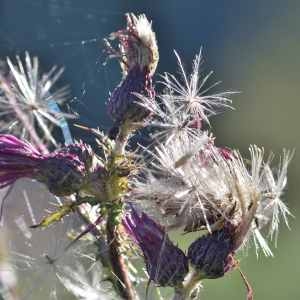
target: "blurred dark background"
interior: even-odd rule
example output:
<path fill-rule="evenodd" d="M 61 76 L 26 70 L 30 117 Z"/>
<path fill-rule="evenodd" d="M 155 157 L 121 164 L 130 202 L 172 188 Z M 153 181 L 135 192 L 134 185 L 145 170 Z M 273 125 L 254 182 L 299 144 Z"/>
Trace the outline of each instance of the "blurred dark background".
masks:
<path fill-rule="evenodd" d="M 300 207 L 296 188 L 299 183 L 299 135 L 300 88 L 299 79 L 300 59 L 300 1 L 258 0 L 246 1 L 230 0 L 150 1 L 56 0 L 0 0 L 0 57 L 23 55 L 25 50 L 39 57 L 45 71 L 55 64 L 67 67 L 60 84 L 70 84 L 73 98 L 69 105 L 80 114 L 80 123 L 90 126 L 100 126 L 106 130 L 111 125 L 104 104 L 109 93 L 120 80 L 120 74 L 117 62 L 111 60 L 105 67 L 102 40 L 111 32 L 121 28 L 126 23 L 123 16 L 125 12 L 144 13 L 153 21 L 153 27 L 157 34 L 160 52 L 159 74 L 165 71 L 176 72 L 176 62 L 172 49 L 177 49 L 188 67 L 191 63 L 194 55 L 203 45 L 206 72 L 215 70 L 215 80 L 222 80 L 222 89 L 242 91 L 240 95 L 234 96 L 235 111 L 229 111 L 212 119 L 212 128 L 216 135 L 218 144 L 241 149 L 244 154 L 250 144 L 264 145 L 267 152 L 272 149 L 277 154 L 284 148 L 296 148 L 296 154 L 290 167 L 288 189 L 286 198 L 295 218 L 290 220 L 292 231 L 282 227 L 278 245 L 273 258 L 256 257 L 253 248 L 241 261 L 242 270 L 246 273 L 255 291 L 255 299 L 300 299 L 300 258 L 299 211 Z M 237 272 L 233 272 L 221 280 L 205 280 L 202 299 L 245 299 L 245 290 Z M 74 135 L 89 140 L 81 131 L 72 128 Z"/>

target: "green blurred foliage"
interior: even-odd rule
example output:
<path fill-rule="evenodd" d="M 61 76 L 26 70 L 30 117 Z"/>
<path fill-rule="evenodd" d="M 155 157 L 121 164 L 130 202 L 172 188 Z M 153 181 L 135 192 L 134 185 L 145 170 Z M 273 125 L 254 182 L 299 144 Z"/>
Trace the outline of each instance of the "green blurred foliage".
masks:
<path fill-rule="evenodd" d="M 232 85 L 243 92 L 235 98 L 234 105 L 236 111 L 217 117 L 214 124 L 218 143 L 240 148 L 247 155 L 248 144 L 255 144 L 264 146 L 267 154 L 272 150 L 279 155 L 282 148 L 296 149 L 295 156 L 290 166 L 287 190 L 285 198 L 295 218 L 290 220 L 291 232 L 282 225 L 277 248 L 273 247 L 275 258 L 256 257 L 253 249 L 249 251 L 248 257 L 241 257 L 241 267 L 246 274 L 254 289 L 256 299 L 300 299 L 299 279 L 300 273 L 300 237 L 298 231 L 300 227 L 299 213 L 300 209 L 297 190 L 299 182 L 300 162 L 298 150 L 300 146 L 299 132 L 300 122 L 299 116 L 300 106 L 299 91 L 299 77 L 300 62 L 299 58 L 300 46 L 299 16 L 300 6 L 295 0 L 294 5 L 283 11 L 280 17 L 266 20 L 266 26 L 249 40 L 244 43 L 225 43 L 224 48 L 224 59 L 223 77 L 229 74 Z M 233 272 L 223 279 L 204 282 L 203 299 L 245 299 L 245 290 L 238 272 Z M 276 2 L 268 1 L 272 5 L 276 6 Z M 292 2 L 287 0 L 287 6 Z"/>

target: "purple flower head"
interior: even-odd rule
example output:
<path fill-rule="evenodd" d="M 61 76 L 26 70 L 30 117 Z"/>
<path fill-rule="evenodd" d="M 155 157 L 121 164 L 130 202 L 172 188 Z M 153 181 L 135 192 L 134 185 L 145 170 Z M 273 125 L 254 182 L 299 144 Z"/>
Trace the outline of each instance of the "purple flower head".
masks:
<path fill-rule="evenodd" d="M 211 234 L 209 234 L 202 236 L 191 244 L 188 250 L 188 257 L 191 263 L 194 267 L 200 273 L 202 278 L 208 278 L 213 279 L 221 277 L 228 271 L 232 269 L 234 265 L 232 257 L 233 253 L 233 244 L 232 235 L 229 229 L 224 227 L 222 229 L 215 231 Z"/>
<path fill-rule="evenodd" d="M 49 154 L 42 154 L 30 144 L 11 135 L 0 135 L 0 188 L 13 184 L 17 179 L 25 177 L 35 179 L 43 183 L 48 187 L 49 191 L 58 196 L 63 196 L 72 194 L 78 191 L 83 183 L 84 177 L 87 171 L 85 163 L 82 159 L 86 156 L 87 147 L 82 144 L 73 144 Z"/>
<path fill-rule="evenodd" d="M 117 124 L 128 120 L 131 122 L 141 122 L 151 113 L 146 109 L 136 103 L 139 99 L 133 93 L 137 93 L 150 98 L 154 98 L 154 90 L 152 84 L 152 77 L 156 69 L 158 61 L 158 50 L 155 35 L 151 28 L 151 24 L 144 15 L 136 16 L 133 14 L 127 14 L 127 27 L 111 34 L 110 37 L 111 40 L 117 39 L 119 50 L 115 50 L 106 39 L 107 50 L 111 57 L 115 57 L 119 58 L 123 76 L 121 83 L 115 89 L 107 102 L 108 112 L 111 117 Z"/>
<path fill-rule="evenodd" d="M 175 286 L 183 281 L 184 278 L 188 271 L 188 260 L 182 250 L 181 250 L 172 243 L 163 228 L 156 223 L 148 216 L 144 212 L 140 215 L 132 208 L 131 215 L 126 215 L 123 220 L 123 224 L 127 232 L 141 249 L 143 253 L 149 278 L 157 284 L 161 286 Z"/>
<path fill-rule="evenodd" d="M 40 169 L 38 175 L 36 179 L 44 183 L 48 188 L 50 192 L 58 196 L 65 196 L 70 195 L 80 190 L 84 182 L 84 178 L 87 172 L 86 167 L 86 162 L 82 159 L 86 158 L 86 147 L 84 147 L 84 144 L 72 144 L 54 152 L 49 154 L 45 158 L 40 164 Z"/>
<path fill-rule="evenodd" d="M 24 177 L 28 177 L 32 178 L 39 172 L 40 164 L 44 157 L 41 153 L 30 144 L 17 138 L 12 135 L 4 134 L 0 136 L 0 188 L 3 188 L 14 183 L 18 179 Z"/>

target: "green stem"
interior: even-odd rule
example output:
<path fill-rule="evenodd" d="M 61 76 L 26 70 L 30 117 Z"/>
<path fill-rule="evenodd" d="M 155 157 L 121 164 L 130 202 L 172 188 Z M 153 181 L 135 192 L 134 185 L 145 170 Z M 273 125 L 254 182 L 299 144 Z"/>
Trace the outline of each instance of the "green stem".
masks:
<path fill-rule="evenodd" d="M 112 269 L 112 271 L 116 278 L 115 285 L 121 296 L 125 299 L 129 300 L 138 299 L 138 297 L 129 277 L 129 273 L 123 256 L 121 252 L 120 233 L 120 226 L 119 218 L 122 212 L 122 205 L 118 207 L 112 204 L 119 202 L 121 205 L 121 199 L 115 199 L 116 195 L 109 190 L 106 191 L 107 195 L 107 201 L 113 205 L 108 209 L 108 213 L 106 227 L 107 241 L 109 252 L 110 261 Z M 115 146 L 111 158 L 113 163 L 118 156 L 123 156 L 125 153 L 125 148 L 127 144 L 129 138 L 130 132 L 130 128 L 126 122 L 120 126 L 118 134 L 115 141 Z"/>
<path fill-rule="evenodd" d="M 132 130 L 129 123 L 128 125 L 126 121 L 125 123 L 120 126 L 119 128 L 119 132 L 116 138 L 116 142 L 114 152 L 115 156 L 124 155 L 125 149 L 126 146 L 131 132 L 132 132 Z"/>

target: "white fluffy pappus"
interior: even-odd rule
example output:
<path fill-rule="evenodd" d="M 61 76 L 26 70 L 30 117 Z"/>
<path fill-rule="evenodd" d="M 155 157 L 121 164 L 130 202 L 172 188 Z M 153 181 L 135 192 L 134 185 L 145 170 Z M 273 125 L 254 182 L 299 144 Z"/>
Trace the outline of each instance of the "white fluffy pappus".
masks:
<path fill-rule="evenodd" d="M 257 250 L 261 247 L 265 254 L 271 256 L 272 252 L 260 231 L 265 225 L 270 224 L 269 232 L 271 236 L 278 236 L 279 223 L 282 218 L 288 226 L 287 218 L 291 213 L 281 198 L 286 181 L 287 167 L 292 157 L 292 152 L 285 151 L 276 173 L 271 172 L 271 160 L 264 161 L 264 150 L 256 146 L 250 146 L 250 160 L 244 160 L 239 151 L 232 151 L 230 158 L 225 158 L 218 148 L 214 146 L 208 136 L 202 133 L 198 138 L 198 142 L 187 135 L 185 139 L 175 139 L 166 144 L 161 144 L 152 150 L 146 150 L 152 157 L 152 165 L 145 170 L 144 176 L 136 180 L 132 195 L 135 200 L 140 202 L 150 214 L 155 212 L 156 218 L 160 212 L 160 221 L 168 228 L 184 227 L 185 231 L 193 231 L 205 229 L 211 231 L 220 228 L 221 224 L 226 223 L 231 224 L 235 229 L 233 236 L 235 250 L 239 248 L 252 238 Z"/>

